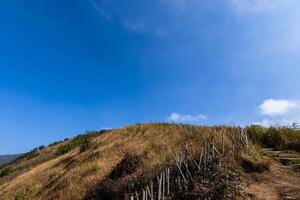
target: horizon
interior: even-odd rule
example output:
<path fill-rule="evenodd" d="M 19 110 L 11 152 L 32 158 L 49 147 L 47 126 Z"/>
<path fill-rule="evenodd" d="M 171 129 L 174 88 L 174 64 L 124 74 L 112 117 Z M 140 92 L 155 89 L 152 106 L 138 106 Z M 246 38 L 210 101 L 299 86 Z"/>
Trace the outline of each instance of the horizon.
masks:
<path fill-rule="evenodd" d="M 295 0 L 223 0 L 219 1 L 155 0 L 150 2 L 136 0 L 120 2 L 113 0 L 81 0 L 74 2 L 64 1 L 32 1 L 17 0 L 1 3 L 0 62 L 0 155 L 27 152 L 40 145 L 46 145 L 52 142 L 69 138 L 86 131 L 121 127 L 125 125 L 158 121 L 204 125 L 231 124 L 245 125 L 256 124 L 268 127 L 274 125 L 287 125 L 300 122 L 300 99 L 298 77 L 300 73 L 300 59 L 298 55 L 300 48 L 300 29 L 297 25 L 300 14 L 300 2 Z"/>

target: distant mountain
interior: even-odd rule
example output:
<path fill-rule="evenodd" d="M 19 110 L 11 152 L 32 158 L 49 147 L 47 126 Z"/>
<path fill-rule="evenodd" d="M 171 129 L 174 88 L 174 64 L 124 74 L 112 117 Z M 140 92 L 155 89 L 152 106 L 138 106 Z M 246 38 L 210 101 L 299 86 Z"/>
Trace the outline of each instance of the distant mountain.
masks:
<path fill-rule="evenodd" d="M 9 155 L 0 155 L 0 165 L 7 163 L 11 161 L 12 161 L 18 157 L 22 155 L 23 154 L 11 154 Z"/>

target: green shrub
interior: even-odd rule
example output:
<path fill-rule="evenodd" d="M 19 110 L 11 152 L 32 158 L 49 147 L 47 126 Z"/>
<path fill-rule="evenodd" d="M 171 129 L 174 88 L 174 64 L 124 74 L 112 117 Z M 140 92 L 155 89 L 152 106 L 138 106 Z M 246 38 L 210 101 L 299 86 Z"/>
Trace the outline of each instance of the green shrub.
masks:
<path fill-rule="evenodd" d="M 38 150 L 42 150 L 46 148 L 46 146 L 44 145 L 42 145 L 38 147 Z"/>
<path fill-rule="evenodd" d="M 263 142 L 264 142 L 264 146 L 272 148 L 281 149 L 282 149 L 286 146 L 286 142 L 285 137 L 282 131 L 278 128 L 270 127 L 267 132 Z"/>
<path fill-rule="evenodd" d="M 76 136 L 73 140 L 70 140 L 67 144 L 60 146 L 57 152 L 56 151 L 56 155 L 63 155 L 67 153 L 73 149 L 79 146 L 80 148 L 80 152 L 82 152 L 86 150 L 90 147 L 90 140 L 91 136 L 90 134 L 86 134 L 84 135 L 80 135 Z"/>
<path fill-rule="evenodd" d="M 264 145 L 264 141 L 266 136 L 267 129 L 262 127 L 258 125 L 251 125 L 251 126 L 247 128 L 247 132 L 249 136 L 252 141 L 259 144 L 263 146 Z"/>
<path fill-rule="evenodd" d="M 284 127 L 278 128 L 272 127 L 268 128 L 264 128 L 260 126 L 256 125 L 251 125 L 253 126 L 247 127 L 247 132 L 250 138 L 254 143 L 258 144 L 263 147 L 279 149 L 289 149 L 293 150 L 300 151 L 300 131 L 290 128 Z"/>
<path fill-rule="evenodd" d="M 61 143 L 64 141 L 56 141 L 54 142 L 49 144 L 47 147 L 51 147 Z"/>
<path fill-rule="evenodd" d="M 83 152 L 90 148 L 91 144 L 89 140 L 85 138 L 86 139 L 83 139 L 82 143 L 80 145 L 80 152 Z"/>
<path fill-rule="evenodd" d="M 263 147 L 280 149 L 284 147 L 286 145 L 286 141 L 281 129 L 273 127 L 267 129 L 257 125 L 251 125 L 247 130 L 247 132 L 249 136 L 252 140 L 253 142 L 257 143 Z"/>
<path fill-rule="evenodd" d="M 7 167 L 8 168 L 4 168 L 1 172 L 0 170 L 0 177 L 3 177 L 8 175 L 12 172 L 11 168 Z"/>

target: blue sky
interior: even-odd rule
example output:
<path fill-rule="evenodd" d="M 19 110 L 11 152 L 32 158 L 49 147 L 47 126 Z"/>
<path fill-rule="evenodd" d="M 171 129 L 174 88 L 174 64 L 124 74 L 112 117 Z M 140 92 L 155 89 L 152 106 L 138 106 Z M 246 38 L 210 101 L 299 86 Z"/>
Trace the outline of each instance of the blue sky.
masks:
<path fill-rule="evenodd" d="M 300 65 L 300 2 L 296 0 L 158 0 L 149 1 L 139 0 L 79 0 L 75 1 L 59 0 L 9 0 L 0 2 L 0 110 L 0 154 L 24 152 L 42 144 L 46 144 L 90 130 L 119 127 L 127 124 L 157 121 L 169 121 L 200 124 L 244 124 L 256 123 L 268 126 L 272 124 L 284 124 L 300 121 L 300 85 L 299 81 Z"/>

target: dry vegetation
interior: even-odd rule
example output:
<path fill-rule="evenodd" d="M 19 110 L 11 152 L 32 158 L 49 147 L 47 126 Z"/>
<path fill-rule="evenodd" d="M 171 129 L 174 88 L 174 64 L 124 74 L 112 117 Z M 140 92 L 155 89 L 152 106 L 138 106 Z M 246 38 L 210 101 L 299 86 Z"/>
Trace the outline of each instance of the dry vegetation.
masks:
<path fill-rule="evenodd" d="M 7 168 L 10 169 L 10 173 L 4 177 L 0 177 L 0 200 L 17 200 L 38 199 L 42 200 L 53 199 L 74 200 L 87 198 L 88 194 L 93 193 L 100 183 L 109 178 L 115 178 L 129 173 L 131 180 L 144 175 L 153 173 L 158 168 L 163 166 L 170 158 L 170 152 L 179 153 L 186 142 L 191 145 L 191 151 L 197 154 L 205 139 L 214 133 L 216 137 L 216 142 L 217 148 L 221 149 L 221 130 L 225 129 L 228 131 L 239 131 L 239 128 L 217 127 L 206 127 L 160 123 L 151 124 L 133 125 L 109 131 L 93 132 L 73 138 L 74 139 L 58 143 L 36 152 L 26 155 L 12 163 L 1 167 L 0 171 Z M 260 155 L 259 148 L 251 145 L 251 150 L 241 154 L 238 159 L 233 159 L 231 165 L 242 171 L 241 164 L 246 170 L 253 171 L 260 171 L 268 169 L 268 160 Z M 130 155 L 133 162 L 125 163 L 126 167 L 125 172 L 118 168 L 124 159 Z M 230 150 L 232 146 L 229 138 L 225 137 L 225 149 Z M 146 181 L 148 177 L 144 177 Z"/>

